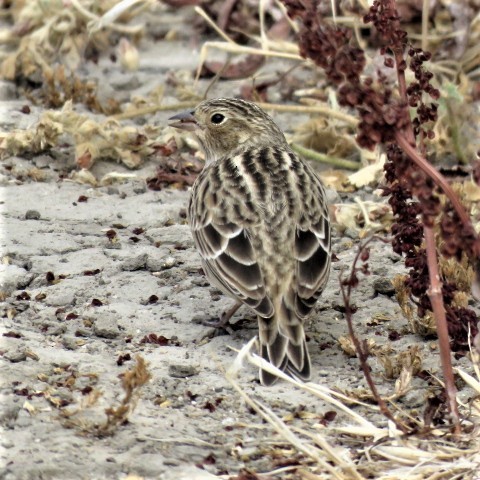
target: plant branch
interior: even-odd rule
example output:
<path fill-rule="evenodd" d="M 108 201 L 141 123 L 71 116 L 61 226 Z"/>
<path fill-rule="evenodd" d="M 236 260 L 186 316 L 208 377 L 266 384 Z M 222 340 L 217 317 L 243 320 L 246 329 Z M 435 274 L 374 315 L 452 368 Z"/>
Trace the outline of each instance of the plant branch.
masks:
<path fill-rule="evenodd" d="M 456 397 L 457 392 L 452 368 L 448 329 L 446 316 L 442 293 L 436 250 L 435 236 L 433 228 L 424 225 L 424 232 L 428 267 L 430 282 L 430 287 L 428 291 L 428 295 L 431 303 L 436 323 L 438 338 L 440 349 L 440 356 L 445 383 L 449 410 L 452 418 L 455 434 L 460 434 L 460 423 Z"/>
<path fill-rule="evenodd" d="M 408 433 L 408 429 L 394 417 L 383 398 L 381 397 L 373 380 L 368 362 L 368 353 L 356 335 L 354 330 L 352 318 L 353 312 L 350 302 L 353 285 L 357 270 L 357 262 L 363 255 L 367 247 L 376 237 L 370 237 L 364 244 L 360 246 L 352 264 L 350 274 L 346 280 L 340 280 L 341 291 L 345 308 L 345 313 L 350 337 L 353 343 L 363 372 L 373 396 L 379 407 L 382 414 L 394 423 L 399 430 L 403 433 Z"/>
<path fill-rule="evenodd" d="M 471 224 L 470 218 L 462 204 L 450 185 L 443 175 L 440 174 L 436 168 L 429 164 L 427 160 L 421 156 L 408 140 L 405 132 L 399 131 L 395 131 L 395 138 L 398 144 L 411 160 L 438 185 L 450 201 L 457 214 L 463 223 L 467 225 Z"/>
<path fill-rule="evenodd" d="M 314 160 L 318 162 L 338 168 L 348 169 L 349 170 L 358 171 L 361 166 L 359 162 L 349 160 L 324 154 L 301 146 L 292 142 L 291 146 L 292 150 L 304 157 L 308 159 Z"/>
<path fill-rule="evenodd" d="M 442 368 L 445 384 L 448 406 L 452 421 L 455 435 L 460 433 L 460 424 L 456 399 L 456 390 L 452 368 L 450 342 L 445 308 L 438 267 L 437 249 L 433 227 L 427 226 L 427 222 L 423 222 L 426 255 L 430 284 L 427 294 L 430 300 L 436 324 Z M 403 131 L 395 130 L 395 138 L 398 144 L 413 162 L 430 178 L 440 187 L 451 202 L 459 217 L 465 225 L 471 224 L 470 218 L 446 179 L 425 159 L 424 130 L 420 131 L 421 154 L 417 147 L 412 123 L 408 122 Z M 394 52 L 400 96 L 405 104 L 408 105 L 408 99 L 406 86 L 404 53 L 398 47 Z M 392 6 L 396 9 L 395 0 L 390 0 Z"/>

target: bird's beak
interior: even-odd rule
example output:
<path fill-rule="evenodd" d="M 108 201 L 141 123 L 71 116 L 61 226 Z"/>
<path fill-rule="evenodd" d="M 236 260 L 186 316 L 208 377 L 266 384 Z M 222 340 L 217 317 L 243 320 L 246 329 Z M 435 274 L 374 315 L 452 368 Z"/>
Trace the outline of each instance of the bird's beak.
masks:
<path fill-rule="evenodd" d="M 176 128 L 184 130 L 193 131 L 198 128 L 198 124 L 194 116 L 194 111 L 186 111 L 178 114 L 170 118 L 169 119 L 169 125 Z"/>

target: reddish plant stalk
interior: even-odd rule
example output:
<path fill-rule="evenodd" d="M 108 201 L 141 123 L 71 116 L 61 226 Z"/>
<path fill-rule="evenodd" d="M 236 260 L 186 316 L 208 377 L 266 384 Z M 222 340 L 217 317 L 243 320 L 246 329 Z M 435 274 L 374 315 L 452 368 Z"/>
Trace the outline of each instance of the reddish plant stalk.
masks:
<path fill-rule="evenodd" d="M 456 398 L 456 389 L 451 360 L 451 352 L 446 314 L 438 266 L 437 250 L 434 229 L 424 221 L 423 226 L 430 287 L 427 293 L 430 300 L 436 324 L 441 362 L 444 378 L 449 411 L 452 419 L 455 434 L 460 434 L 460 423 Z M 447 181 L 418 151 L 412 124 L 408 122 L 403 131 L 395 130 L 395 138 L 397 143 L 413 162 L 438 185 L 449 199 L 458 215 L 464 223 L 470 223 L 471 220 Z M 394 54 L 400 98 L 404 101 L 407 109 L 408 101 L 404 66 L 405 62 L 403 48 L 394 48 Z M 396 0 L 387 0 L 386 3 L 396 12 Z M 395 28 L 399 30 L 399 21 L 394 21 Z"/>
<path fill-rule="evenodd" d="M 342 296 L 345 308 L 345 315 L 347 322 L 348 329 L 350 337 L 354 345 L 360 365 L 373 396 L 380 409 L 381 413 L 395 424 L 398 429 L 404 434 L 408 433 L 408 429 L 392 414 L 384 400 L 378 392 L 376 385 L 372 377 L 368 361 L 368 354 L 365 342 L 361 342 L 356 335 L 354 330 L 352 317 L 353 311 L 350 303 L 352 290 L 353 286 L 358 282 L 357 275 L 357 264 L 360 258 L 367 250 L 368 244 L 378 237 L 372 236 L 364 244 L 360 246 L 356 255 L 352 263 L 350 274 L 347 279 L 340 278 L 340 283 Z"/>
<path fill-rule="evenodd" d="M 449 412 L 451 416 L 455 434 L 460 434 L 460 421 L 456 399 L 456 395 L 457 391 L 454 378 L 451 359 L 451 353 L 446 314 L 444 305 L 437 258 L 435 236 L 433 228 L 424 225 L 424 233 L 430 283 L 428 294 L 432 307 L 437 329 L 439 348 Z"/>
<path fill-rule="evenodd" d="M 464 224 L 471 224 L 471 220 L 465 209 L 459 200 L 458 196 L 454 192 L 450 185 L 443 175 L 423 158 L 407 138 L 409 132 L 397 131 L 395 133 L 395 138 L 398 144 L 411 160 L 439 186 L 450 201 L 456 212 Z"/>

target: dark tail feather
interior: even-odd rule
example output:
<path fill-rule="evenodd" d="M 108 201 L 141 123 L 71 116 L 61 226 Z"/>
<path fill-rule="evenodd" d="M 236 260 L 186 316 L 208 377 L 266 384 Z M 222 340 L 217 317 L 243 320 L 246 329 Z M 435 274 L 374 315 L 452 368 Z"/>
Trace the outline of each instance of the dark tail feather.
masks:
<path fill-rule="evenodd" d="M 310 380 L 311 372 L 311 365 L 307 347 L 305 340 L 299 345 L 295 345 L 279 333 L 278 333 L 271 346 L 262 343 L 260 349 L 262 358 L 277 366 L 281 371 L 285 371 L 295 377 L 305 381 Z M 259 375 L 262 385 L 269 386 L 274 384 L 279 379 L 276 375 L 261 369 L 260 368 Z"/>
<path fill-rule="evenodd" d="M 262 385 L 266 386 L 270 386 L 277 382 L 279 378 L 274 374 L 260 368 L 259 373 L 259 377 Z M 268 350 L 270 348 L 266 345 L 261 345 L 261 356 L 266 360 L 273 364 L 273 363 L 270 359 Z M 283 371 L 287 368 L 288 360 L 287 356 L 285 354 L 280 364 L 276 367 Z"/>
<path fill-rule="evenodd" d="M 282 370 L 304 381 L 310 380 L 311 370 L 311 365 L 305 338 L 302 322 L 283 302 L 279 317 L 263 318 L 258 316 L 260 348 L 260 353 L 263 358 Z M 278 379 L 278 377 L 270 373 L 260 369 L 260 380 L 263 385 L 273 385 Z"/>
<path fill-rule="evenodd" d="M 275 337 L 271 343 L 265 343 L 261 341 L 261 357 L 268 361 L 281 370 L 285 371 L 288 362 L 288 358 L 286 354 L 288 340 L 280 334 L 276 333 Z M 261 384 L 268 386 L 273 384 L 278 380 L 277 376 L 264 370 L 260 369 L 259 373 Z"/>
<path fill-rule="evenodd" d="M 307 346 L 305 340 L 299 345 L 294 345 L 290 341 L 287 348 L 288 362 L 286 368 L 287 372 L 294 376 L 299 378 L 304 381 L 309 381 L 311 377 L 311 364 Z"/>

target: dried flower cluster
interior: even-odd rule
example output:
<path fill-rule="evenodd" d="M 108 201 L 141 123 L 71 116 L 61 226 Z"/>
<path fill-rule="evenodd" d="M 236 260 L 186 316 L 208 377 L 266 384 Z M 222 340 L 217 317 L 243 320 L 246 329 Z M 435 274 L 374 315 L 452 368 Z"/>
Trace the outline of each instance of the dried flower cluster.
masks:
<path fill-rule="evenodd" d="M 398 137 L 402 136 L 408 144 L 416 149 L 416 140 L 424 154 L 424 139 L 433 137 L 432 124 L 437 118 L 437 104 L 424 101 L 425 96 L 437 101 L 441 93 L 431 85 L 432 73 L 425 69 L 424 63 L 430 59 L 431 54 L 409 45 L 406 32 L 401 29 L 394 0 L 375 0 L 364 18 L 365 23 L 372 23 L 384 44 L 380 52 L 385 56 L 384 66 L 398 69 L 398 89 L 388 83 L 382 72 L 377 72 L 376 78 L 362 76 L 365 64 L 365 52 L 352 44 L 350 30 L 346 27 L 329 24 L 322 19 L 318 0 L 283 0 L 290 17 L 300 19 L 299 43 L 302 56 L 310 58 L 323 69 L 329 81 L 338 87 L 339 104 L 356 109 L 360 117 L 357 140 L 360 146 L 371 149 L 381 143 L 386 149 L 388 161 L 385 167 L 387 183 L 385 193 L 389 198 L 396 221 L 392 228 L 394 252 L 404 256 L 406 265 L 410 270 L 406 282 L 421 317 L 433 309 L 428 294 L 430 283 L 426 252 L 423 246 L 424 227 L 434 227 L 440 215 L 440 230 L 443 242 L 441 252 L 446 258 L 455 257 L 460 260 L 463 251 L 471 258 L 479 258 L 480 243 L 470 222 L 460 218 L 456 211 L 448 201 L 443 207 L 439 196 L 440 190 L 436 179 L 419 169 L 399 146 Z M 477 318 L 472 310 L 454 305 L 456 286 L 447 279 L 443 279 L 442 291 L 453 348 L 457 350 L 465 349 L 469 327 L 473 334 L 477 333 Z M 414 72 L 415 80 L 406 86 L 404 72 L 408 68 Z M 415 108 L 416 115 L 412 122 L 408 108 Z"/>
<path fill-rule="evenodd" d="M 405 103 L 401 99 L 393 97 L 393 91 L 385 81 L 384 76 L 380 74 L 377 82 L 372 77 L 361 78 L 366 63 L 364 51 L 351 43 L 352 31 L 346 27 L 332 25 L 324 22 L 317 8 L 318 2 L 311 0 L 285 0 L 284 3 L 290 16 L 301 18 L 301 25 L 299 35 L 300 52 L 302 56 L 310 58 L 319 66 L 324 69 L 329 81 L 338 86 L 338 100 L 341 105 L 356 109 L 360 116 L 360 122 L 358 129 L 357 141 L 361 147 L 372 149 L 379 143 L 388 143 L 394 141 L 394 129 L 403 129 L 410 121 Z"/>

